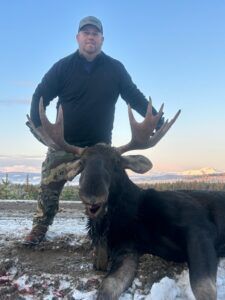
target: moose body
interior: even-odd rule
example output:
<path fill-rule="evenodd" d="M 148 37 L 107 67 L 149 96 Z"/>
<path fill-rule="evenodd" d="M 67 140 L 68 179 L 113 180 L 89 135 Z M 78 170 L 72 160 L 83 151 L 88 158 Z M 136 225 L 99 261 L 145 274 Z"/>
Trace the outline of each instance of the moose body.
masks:
<path fill-rule="evenodd" d="M 157 191 L 153 189 L 144 190 L 135 185 L 129 178 L 123 168 L 122 158 L 112 147 L 101 145 L 96 145 L 86 151 L 81 159 L 83 167 L 80 179 L 80 196 L 87 208 L 89 234 L 96 249 L 95 265 L 96 269 L 107 269 L 107 257 L 110 267 L 99 291 L 98 299 L 118 299 L 119 295 L 130 286 L 135 276 L 139 256 L 145 253 L 149 253 L 176 262 L 187 262 L 189 267 L 191 287 L 197 300 L 216 300 L 216 278 L 218 258 L 225 255 L 225 192 L 180 190 L 176 191 Z M 101 200 L 107 198 L 106 202 Z"/>
<path fill-rule="evenodd" d="M 81 173 L 79 192 L 80 198 L 85 205 L 88 222 L 89 234 L 95 248 L 95 257 L 94 264 L 97 269 L 109 270 L 103 281 L 98 294 L 97 300 L 116 300 L 131 284 L 134 279 L 140 255 L 147 253 L 159 256 L 167 260 L 188 263 L 191 287 L 197 300 L 216 300 L 216 277 L 219 258 L 225 255 L 225 192 L 193 191 L 188 190 L 176 191 L 157 191 L 153 189 L 143 190 L 131 182 L 124 169 L 130 169 L 138 173 L 144 173 L 152 167 L 151 162 L 145 157 L 141 155 L 121 155 L 129 150 L 140 149 L 146 149 L 154 146 L 167 132 L 176 120 L 180 111 L 169 122 L 168 120 L 156 131 L 157 125 L 163 113 L 161 107 L 157 115 L 152 115 L 152 107 L 150 102 L 144 121 L 140 123 L 136 122 L 129 107 L 129 113 L 132 135 L 131 141 L 127 144 L 116 148 L 101 143 L 87 148 L 83 148 L 68 144 L 63 138 L 63 112 L 60 106 L 56 123 L 52 125 L 47 119 L 43 105 L 43 100 L 41 100 L 39 110 L 42 125 L 36 129 L 28 115 L 28 125 L 35 136 L 46 145 L 56 150 L 63 150 L 77 155 L 75 161 L 62 164 L 53 169 L 46 181 L 53 181 L 60 176 L 60 180 L 72 180 L 77 174 Z"/>

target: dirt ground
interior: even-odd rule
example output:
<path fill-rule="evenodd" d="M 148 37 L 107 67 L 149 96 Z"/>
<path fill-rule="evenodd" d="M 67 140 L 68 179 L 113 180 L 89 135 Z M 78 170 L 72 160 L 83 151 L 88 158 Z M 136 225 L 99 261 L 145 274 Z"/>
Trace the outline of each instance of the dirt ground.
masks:
<path fill-rule="evenodd" d="M 0 299 L 55 299 L 76 299 L 76 294 L 75 291 L 88 294 L 98 288 L 105 273 L 93 270 L 92 263 L 92 251 L 90 241 L 85 235 L 67 234 L 59 236 L 51 240 L 45 240 L 40 245 L 30 248 L 22 245 L 20 240 L 13 236 L 7 236 L 0 233 L 1 242 L 0 247 Z M 156 257 L 149 255 L 144 255 L 140 261 L 136 282 L 130 290 L 131 295 L 137 288 L 144 297 L 148 293 L 153 283 L 158 281 L 165 276 L 172 278 L 181 273 L 186 266 L 181 264 L 170 263 Z M 25 215 L 31 219 L 35 208 L 35 203 L 13 202 L 0 202 L 0 217 L 20 218 Z M 62 220 L 69 218 L 84 218 L 82 204 L 63 202 L 61 205 L 61 210 L 59 214 Z M 81 297 L 77 299 L 88 299 Z"/>

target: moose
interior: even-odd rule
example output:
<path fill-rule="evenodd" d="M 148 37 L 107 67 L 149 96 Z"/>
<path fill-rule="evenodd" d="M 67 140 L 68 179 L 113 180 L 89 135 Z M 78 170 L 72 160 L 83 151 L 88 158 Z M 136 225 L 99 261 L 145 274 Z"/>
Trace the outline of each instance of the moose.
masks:
<path fill-rule="evenodd" d="M 164 123 L 160 129 L 156 130 L 157 124 L 163 113 L 163 105 L 156 116 L 152 114 L 152 107 L 150 102 L 144 121 L 139 123 L 135 120 L 130 107 L 128 109 L 132 135 L 131 140 L 128 144 L 118 147 L 114 147 L 104 144 L 97 144 L 91 147 L 83 148 L 68 144 L 64 139 L 63 132 L 63 112 L 60 106 L 55 124 L 49 123 L 41 100 L 39 109 L 42 126 L 36 129 L 28 115 L 30 126 L 36 137 L 48 146 L 56 150 L 60 149 L 77 154 L 79 159 L 56 168 L 50 176 L 54 181 L 54 172 L 61 172 L 65 180 L 71 180 L 80 173 L 79 186 L 79 195 L 84 205 L 88 219 L 88 232 L 95 250 L 94 268 L 108 271 L 99 289 L 97 300 L 117 299 L 131 284 L 135 276 L 138 265 L 139 258 L 142 254 L 149 253 L 171 261 L 180 262 L 187 262 L 189 269 L 190 282 L 193 293 L 197 300 L 216 300 L 216 281 L 218 260 L 225 255 L 225 192 L 217 191 L 184 190 L 168 191 L 158 191 L 154 189 L 142 189 L 130 180 L 125 170 L 129 169 L 139 173 L 144 173 L 152 168 L 152 164 L 149 159 L 141 155 L 133 155 L 123 156 L 125 152 L 136 149 L 147 149 L 157 144 L 175 122 L 180 111 L 171 120 Z"/>

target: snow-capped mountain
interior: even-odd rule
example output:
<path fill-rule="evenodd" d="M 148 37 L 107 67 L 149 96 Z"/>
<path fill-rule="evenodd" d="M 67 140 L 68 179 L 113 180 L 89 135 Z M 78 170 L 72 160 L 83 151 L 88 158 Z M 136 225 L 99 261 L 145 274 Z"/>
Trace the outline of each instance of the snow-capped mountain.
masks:
<path fill-rule="evenodd" d="M 129 173 L 129 177 L 134 181 L 138 183 L 139 182 L 169 182 L 190 180 L 215 181 L 213 182 L 220 181 L 225 181 L 225 171 L 215 170 L 217 169 L 209 167 L 206 167 L 198 169 L 187 170 L 180 172 L 152 172 L 150 171 L 145 174 L 141 175 L 133 173 Z"/>
<path fill-rule="evenodd" d="M 132 181 L 137 183 L 146 182 L 171 182 L 185 180 L 198 180 L 221 181 L 225 181 L 225 171 L 220 171 L 210 167 L 205 167 L 198 169 L 187 170 L 180 172 L 162 172 L 150 171 L 145 174 L 138 174 L 131 172 L 128 169 L 128 174 Z M 41 179 L 41 173 L 12 172 L 7 172 L 7 176 L 5 172 L 0 172 L 0 183 L 6 180 L 6 176 L 11 183 L 24 184 L 28 182 L 31 184 L 39 184 Z M 78 185 L 79 176 L 78 176 L 69 184 Z"/>
<path fill-rule="evenodd" d="M 180 173 L 181 175 L 196 176 L 207 175 L 218 174 L 225 173 L 222 171 L 216 170 L 215 168 L 209 167 L 203 167 L 205 168 L 197 169 L 187 170 Z"/>

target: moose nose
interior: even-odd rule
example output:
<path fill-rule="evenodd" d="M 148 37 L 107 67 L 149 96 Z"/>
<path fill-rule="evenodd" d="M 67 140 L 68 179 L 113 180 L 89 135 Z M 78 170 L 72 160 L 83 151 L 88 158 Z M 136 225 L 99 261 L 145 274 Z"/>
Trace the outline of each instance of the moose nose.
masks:
<path fill-rule="evenodd" d="M 102 195 L 98 196 L 92 195 L 84 195 L 81 193 L 79 193 L 80 198 L 83 203 L 87 205 L 93 205 L 105 203 L 107 200 L 108 195 Z"/>

